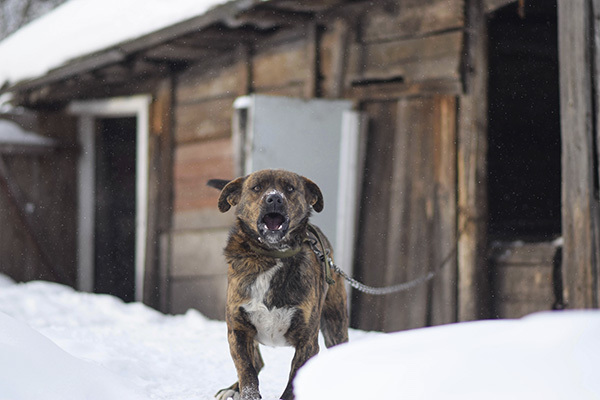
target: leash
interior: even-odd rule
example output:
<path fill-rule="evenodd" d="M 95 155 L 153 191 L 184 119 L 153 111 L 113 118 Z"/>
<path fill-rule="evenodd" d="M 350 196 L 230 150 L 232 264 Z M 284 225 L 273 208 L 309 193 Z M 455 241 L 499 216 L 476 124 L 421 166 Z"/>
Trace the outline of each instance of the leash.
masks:
<path fill-rule="evenodd" d="M 321 247 L 322 251 L 318 249 L 313 241 L 309 240 L 309 242 L 313 251 L 317 256 L 323 264 L 324 269 L 326 274 L 326 280 L 329 285 L 335 284 L 335 282 L 332 277 L 331 268 L 336 267 L 333 269 L 337 268 L 333 262 L 332 258 L 330 256 L 330 250 L 325 246 L 324 241 L 317 227 L 309 223 L 307 226 L 308 231 L 313 234 L 316 238 L 318 242 Z"/>
<path fill-rule="evenodd" d="M 308 242 L 311 248 L 323 265 L 325 271 L 327 284 L 331 285 L 336 283 L 332 276 L 332 270 L 341 276 L 355 289 L 367 294 L 381 296 L 406 291 L 414 288 L 431 280 L 438 275 L 458 251 L 458 241 L 462 234 L 462 229 L 458 234 L 453 248 L 440 263 L 435 270 L 422 275 L 412 280 L 391 286 L 379 287 L 375 287 L 367 285 L 351 277 L 335 264 L 332 258 L 330 249 L 325 245 L 325 241 L 317 227 L 309 223 L 307 226 L 309 233 L 313 235 L 316 239 L 308 238 L 302 242 Z M 257 247 L 249 243 L 250 248 L 255 252 L 262 255 L 277 258 L 288 258 L 297 255 L 301 250 L 302 246 L 287 250 L 268 250 Z"/>
<path fill-rule="evenodd" d="M 332 258 L 329 257 L 330 251 L 325 247 L 318 229 L 311 224 L 308 224 L 309 230 L 317 239 L 321 247 L 322 251 L 316 249 L 314 245 L 310 245 L 315 253 L 321 260 L 324 264 L 327 278 L 327 282 L 331 285 L 335 282 L 331 277 L 331 271 L 332 269 L 341 276 L 355 289 L 367 294 L 374 295 L 386 295 L 406 291 L 416 287 L 429 281 L 436 277 L 454 256 L 458 250 L 458 241 L 462 234 L 462 229 L 458 234 L 453 248 L 440 263 L 434 271 L 431 271 L 412 280 L 391 286 L 381 287 L 375 287 L 367 285 L 351 277 L 335 264 Z"/>

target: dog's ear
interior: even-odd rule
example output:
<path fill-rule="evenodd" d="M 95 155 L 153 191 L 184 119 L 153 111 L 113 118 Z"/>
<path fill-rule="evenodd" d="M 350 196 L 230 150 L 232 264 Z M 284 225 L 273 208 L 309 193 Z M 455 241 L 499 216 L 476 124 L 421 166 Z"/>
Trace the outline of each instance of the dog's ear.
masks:
<path fill-rule="evenodd" d="M 230 180 L 220 179 L 211 179 L 207 181 L 207 186 L 212 187 L 216 189 L 221 190 L 230 182 Z"/>
<path fill-rule="evenodd" d="M 323 210 L 324 204 L 323 196 L 319 187 L 315 183 L 308 179 L 303 177 L 304 182 L 305 186 L 305 194 L 307 202 L 311 205 L 316 212 L 320 212 Z"/>
<path fill-rule="evenodd" d="M 218 202 L 218 206 L 219 210 L 223 213 L 229 210 L 233 206 L 237 205 L 240 199 L 241 195 L 242 188 L 245 178 L 246 177 L 240 177 L 226 184 L 223 188 L 219 197 Z"/>

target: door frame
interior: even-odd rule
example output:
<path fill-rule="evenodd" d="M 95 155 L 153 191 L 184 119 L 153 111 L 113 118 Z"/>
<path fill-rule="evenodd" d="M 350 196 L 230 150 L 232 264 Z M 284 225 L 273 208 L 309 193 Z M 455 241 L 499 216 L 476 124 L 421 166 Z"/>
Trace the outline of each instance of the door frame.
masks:
<path fill-rule="evenodd" d="M 135 301 L 143 301 L 147 228 L 148 230 L 148 183 L 149 171 L 148 167 L 149 153 L 149 110 L 152 99 L 151 95 L 135 95 L 135 96 L 72 102 L 68 107 L 69 113 L 78 116 L 78 134 L 80 149 L 78 168 L 78 246 L 77 253 L 78 257 L 77 288 L 82 291 L 92 292 L 94 288 L 94 266 L 95 196 L 95 170 L 96 166 L 95 153 L 95 120 L 101 118 L 136 117 L 136 220 L 135 255 Z"/>

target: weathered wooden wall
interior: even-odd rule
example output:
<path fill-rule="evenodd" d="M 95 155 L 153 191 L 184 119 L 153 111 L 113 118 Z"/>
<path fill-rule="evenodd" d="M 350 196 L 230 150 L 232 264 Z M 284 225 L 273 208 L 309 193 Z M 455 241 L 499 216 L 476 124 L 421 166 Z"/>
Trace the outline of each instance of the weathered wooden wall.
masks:
<path fill-rule="evenodd" d="M 355 327 L 388 331 L 488 317 L 517 317 L 533 311 L 563 307 L 597 307 L 600 301 L 598 189 L 598 122 L 599 106 L 600 0 L 558 0 L 562 139 L 562 255 L 552 243 L 505 245 L 489 254 L 487 165 L 488 129 L 488 16 L 507 5 L 526 22 L 528 7 L 554 7 L 555 3 L 542 0 L 435 0 L 299 2 L 283 1 L 261 2 L 251 11 L 244 2 L 228 4 L 210 18 L 202 16 L 122 47 L 128 59 L 112 62 L 108 51 L 21 87 L 15 99 L 38 109 L 41 132 L 73 146 L 77 141 L 74 119 L 59 110 L 68 101 L 152 93 L 148 227 L 144 300 L 161 310 L 178 313 L 194 307 L 210 317 L 223 318 L 227 269 L 222 252 L 234 214 L 220 214 L 216 208 L 218 191 L 204 185 L 209 178 L 234 178 L 237 171 L 231 134 L 233 103 L 237 97 L 251 93 L 280 95 L 310 99 L 315 97 L 351 99 L 369 120 L 354 268 L 356 278 L 375 286 L 393 285 L 441 268 L 435 279 L 403 294 L 375 297 L 352 292 L 352 322 Z M 46 155 L 7 157 L 8 170 L 35 210 L 31 216 L 41 244 L 68 284 L 76 285 L 76 184 L 77 152 L 72 148 L 63 148 Z M 45 266 L 4 193 L 0 191 L 0 269 L 18 280 L 56 279 Z M 93 59 L 105 61 L 91 67 Z"/>
<path fill-rule="evenodd" d="M 440 271 L 433 281 L 400 294 L 377 297 L 355 293 L 353 313 L 354 323 L 363 328 L 393 331 L 456 321 L 456 195 L 456 98 L 452 96 L 431 96 L 401 99 L 386 105 L 366 106 L 369 114 L 377 117 L 368 147 L 365 189 L 361 211 L 361 225 L 357 247 L 355 269 L 363 280 L 374 286 L 387 286 L 416 279 L 431 271 Z"/>
<path fill-rule="evenodd" d="M 183 312 L 192 306 L 212 318 L 223 318 L 226 282 L 226 265 L 222 252 L 229 227 L 233 221 L 231 215 L 220 215 L 216 208 L 218 191 L 205 185 L 207 180 L 213 178 L 233 178 L 233 158 L 231 136 L 232 105 L 236 97 L 245 94 L 245 57 L 220 59 L 214 64 L 208 63 L 198 65 L 178 77 L 174 93 L 175 139 L 174 162 L 174 220 L 169 264 L 169 312 Z"/>
<path fill-rule="evenodd" d="M 27 229 L 4 189 L 0 190 L 0 254 L 0 271 L 19 281 L 25 281 L 42 279 L 56 281 L 74 286 L 76 282 L 76 196 L 75 191 L 77 152 L 74 146 L 58 147 L 50 153 L 31 155 L 7 155 L 3 156 L 8 174 L 15 188 L 22 198 L 17 200 L 28 210 L 27 218 L 32 229 Z M 75 137 L 75 120 L 60 112 L 43 112 L 38 115 L 37 127 L 27 127 L 33 129 L 40 127 L 43 135 L 57 139 L 63 145 L 71 145 Z"/>
<path fill-rule="evenodd" d="M 232 55 L 196 65 L 178 77 L 175 92 L 175 212 L 170 263 L 171 292 L 171 311 L 179 312 L 192 305 L 212 317 L 222 317 L 226 267 L 221 253 L 233 216 L 218 214 L 215 206 L 218 192 L 205 186 L 206 180 L 217 177 L 232 178 L 234 173 L 231 135 L 232 103 L 236 97 L 248 92 L 309 98 L 317 96 L 352 99 L 370 118 L 368 148 L 355 271 L 367 283 L 382 285 L 397 283 L 437 268 L 444 258 L 450 259 L 435 281 L 402 295 L 370 298 L 355 292 L 353 317 L 357 326 L 387 330 L 394 330 L 455 321 L 457 317 L 456 289 L 457 273 L 456 257 L 452 255 L 456 246 L 457 190 L 456 151 L 462 56 L 464 17 L 462 1 L 429 0 L 424 2 L 399 1 L 389 7 L 350 6 L 318 26 L 310 23 L 282 31 Z"/>
<path fill-rule="evenodd" d="M 378 297 L 353 293 L 353 325 L 361 328 L 391 331 L 457 321 L 457 282 L 456 246 L 457 190 L 457 122 L 459 102 L 464 20 L 462 1 L 450 2 L 428 1 L 424 2 L 400 2 L 394 7 L 369 13 L 361 20 L 362 32 L 350 46 L 346 94 L 357 98 L 370 120 L 358 242 L 356 248 L 355 275 L 373 286 L 387 286 L 417 278 L 433 270 L 442 270 L 434 280 L 401 294 Z"/>

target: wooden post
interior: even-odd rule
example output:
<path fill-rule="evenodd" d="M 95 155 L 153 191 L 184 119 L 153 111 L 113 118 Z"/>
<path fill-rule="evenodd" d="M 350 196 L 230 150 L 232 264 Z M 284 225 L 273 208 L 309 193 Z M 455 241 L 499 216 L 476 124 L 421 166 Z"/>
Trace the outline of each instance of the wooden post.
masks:
<path fill-rule="evenodd" d="M 333 24 L 334 46 L 332 46 L 332 63 L 328 91 L 327 96 L 331 98 L 338 98 L 342 97 L 344 89 L 344 82 L 348 60 L 349 44 L 349 26 L 347 21 L 343 19 L 336 19 Z"/>
<path fill-rule="evenodd" d="M 319 41 L 319 25 L 315 22 L 310 22 L 307 26 L 307 58 L 308 72 L 304 88 L 304 97 L 307 99 L 315 98 L 320 96 L 319 90 L 320 82 Z"/>
<path fill-rule="evenodd" d="M 459 112 L 458 153 L 458 201 L 459 205 L 458 228 L 461 235 L 458 241 L 458 321 L 464 321 L 487 317 L 489 306 L 486 301 L 490 296 L 486 255 L 487 245 L 486 231 L 487 201 L 487 168 L 486 164 L 487 142 L 487 31 L 485 15 L 480 1 L 471 0 L 466 2 L 466 29 L 464 45 L 466 54 L 463 64 L 464 94 L 460 97 Z"/>
<path fill-rule="evenodd" d="M 151 109 L 151 135 L 149 157 L 151 166 L 150 170 L 148 196 L 148 220 L 144 292 L 144 302 L 165 312 L 169 311 L 168 283 L 170 271 L 170 267 L 168 263 L 170 250 L 170 237 L 172 225 L 173 195 L 173 151 L 174 143 L 173 120 L 174 84 L 172 78 L 166 78 L 157 85 Z"/>
<path fill-rule="evenodd" d="M 592 35 L 593 29 L 591 25 L 594 20 L 590 0 L 558 0 L 559 57 L 560 69 L 562 151 L 562 227 L 564 241 L 562 267 L 565 300 L 568 308 L 583 308 L 598 307 L 598 280 L 599 247 L 598 243 L 599 209 L 595 191 L 596 186 L 597 166 L 594 161 L 594 128 L 592 90 L 593 74 Z"/>

